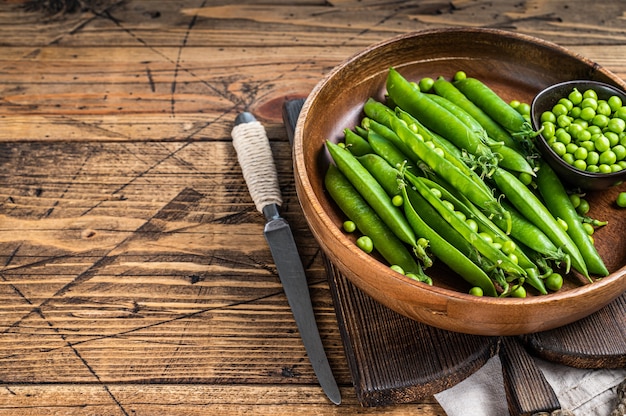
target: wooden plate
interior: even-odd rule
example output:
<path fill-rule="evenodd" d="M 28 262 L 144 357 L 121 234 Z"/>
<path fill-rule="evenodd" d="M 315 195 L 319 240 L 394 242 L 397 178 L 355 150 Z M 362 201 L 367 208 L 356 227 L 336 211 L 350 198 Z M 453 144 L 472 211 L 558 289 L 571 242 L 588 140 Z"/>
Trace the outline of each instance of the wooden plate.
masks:
<path fill-rule="evenodd" d="M 617 192 L 626 190 L 624 185 L 599 193 L 590 193 L 587 197 L 592 206 L 591 216 L 611 221 L 595 234 L 596 244 L 612 275 L 586 285 L 574 276 L 569 276 L 561 292 L 541 296 L 530 296 L 524 299 L 479 298 L 466 294 L 469 287 L 461 278 L 441 264 L 427 271 L 436 283 L 430 287 L 393 272 L 379 260 L 362 252 L 340 228 L 344 217 L 324 191 L 323 176 L 330 161 L 322 143 L 327 139 L 338 141 L 343 138 L 343 129 L 358 124 L 362 116 L 362 105 L 368 97 L 384 100 L 384 86 L 388 68 L 393 66 L 409 79 L 417 80 L 423 77 L 452 76 L 458 69 L 484 81 L 506 100 L 516 99 L 530 103 L 537 92 L 548 85 L 570 79 L 590 79 L 606 82 L 626 89 L 625 82 L 599 65 L 554 44 L 530 37 L 500 30 L 462 28 L 430 30 L 399 36 L 375 45 L 349 59 L 331 71 L 314 89 L 305 102 L 297 124 L 294 139 L 294 167 L 297 192 L 308 223 L 317 241 L 335 266 L 361 290 L 382 304 L 408 317 L 442 329 L 480 335 L 515 335 L 552 329 L 581 319 L 606 305 L 626 290 L 626 239 L 623 232 L 626 226 L 626 214 L 613 205 Z"/>

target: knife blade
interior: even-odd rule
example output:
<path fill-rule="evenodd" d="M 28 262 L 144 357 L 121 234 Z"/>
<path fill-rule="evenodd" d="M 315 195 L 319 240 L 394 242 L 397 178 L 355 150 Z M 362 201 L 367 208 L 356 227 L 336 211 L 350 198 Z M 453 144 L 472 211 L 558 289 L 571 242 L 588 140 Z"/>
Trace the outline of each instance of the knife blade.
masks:
<path fill-rule="evenodd" d="M 267 222 L 264 228 L 264 235 L 269 246 L 282 284 L 308 356 L 321 387 L 332 402 L 336 404 L 341 404 L 341 395 L 326 355 L 317 326 L 306 277 L 292 232 L 288 223 L 280 214 L 282 199 L 273 157 L 265 129 L 250 112 L 243 112 L 236 117 L 234 127 L 231 133 L 233 142 L 246 184 L 257 210 L 265 216 Z"/>

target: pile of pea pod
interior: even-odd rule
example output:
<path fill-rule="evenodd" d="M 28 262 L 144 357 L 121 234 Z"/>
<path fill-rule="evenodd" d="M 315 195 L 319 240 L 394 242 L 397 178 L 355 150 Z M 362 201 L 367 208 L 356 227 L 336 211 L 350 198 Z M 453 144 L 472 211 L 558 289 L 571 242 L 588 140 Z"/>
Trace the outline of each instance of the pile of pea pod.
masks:
<path fill-rule="evenodd" d="M 326 140 L 326 146 L 333 160 L 325 175 L 325 189 L 347 217 L 343 227 L 346 232 L 360 232 L 356 245 L 365 251 L 379 253 L 393 270 L 427 284 L 434 284 L 427 269 L 440 260 L 469 284 L 469 293 L 479 296 L 526 297 L 528 293 L 544 294 L 560 290 L 565 276 L 573 269 L 591 282 L 593 278 L 607 276 L 608 272 L 594 245 L 589 228 L 607 224 L 587 217 L 578 208 L 579 195 L 570 193 L 549 166 L 541 160 L 533 144 L 534 132 L 528 121 L 529 104 L 516 102 L 507 103 L 484 83 L 459 71 L 450 80 L 426 78 L 411 83 L 394 68 L 390 68 L 386 82 L 387 95 L 384 103 L 371 98 L 364 103 L 364 116 L 359 125 L 344 130 L 345 140 L 339 143 Z"/>

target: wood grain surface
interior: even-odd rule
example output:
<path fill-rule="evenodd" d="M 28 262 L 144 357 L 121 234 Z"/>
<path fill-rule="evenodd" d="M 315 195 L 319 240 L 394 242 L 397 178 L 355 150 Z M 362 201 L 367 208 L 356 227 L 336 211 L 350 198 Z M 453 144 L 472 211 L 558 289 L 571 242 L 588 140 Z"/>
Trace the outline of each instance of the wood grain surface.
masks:
<path fill-rule="evenodd" d="M 302 217 L 293 183 L 290 147 L 281 117 L 281 106 L 285 99 L 305 96 L 332 67 L 370 44 L 407 31 L 454 25 L 496 27 L 528 34 L 559 43 L 599 63 L 626 79 L 626 40 L 623 5 L 620 0 L 589 4 L 581 0 L 380 2 L 372 0 L 321 0 L 245 2 L 213 1 L 83 1 L 76 10 L 51 11 L 23 6 L 33 2 L 13 0 L 0 4 L 0 379 L 0 415 L 309 414 L 445 414 L 432 397 L 410 404 L 372 409 L 362 407 L 356 398 L 339 331 L 321 254 Z M 250 110 L 266 127 L 277 163 L 285 203 L 282 211 L 294 230 L 308 278 L 321 335 L 343 395 L 343 405 L 334 407 L 324 396 L 306 356 L 262 232 L 264 220 L 249 198 L 229 137 L 234 118 L 239 111 Z"/>

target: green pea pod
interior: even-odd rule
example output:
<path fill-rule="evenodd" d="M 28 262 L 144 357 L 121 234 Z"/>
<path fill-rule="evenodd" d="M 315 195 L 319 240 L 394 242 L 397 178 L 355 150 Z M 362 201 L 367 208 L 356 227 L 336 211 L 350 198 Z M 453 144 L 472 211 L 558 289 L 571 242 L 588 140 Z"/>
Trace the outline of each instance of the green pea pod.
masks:
<path fill-rule="evenodd" d="M 465 163 L 465 158 L 462 151 L 453 143 L 441 136 L 429 130 L 410 114 L 403 110 L 397 107 L 395 112 L 399 119 L 403 120 L 408 125 L 409 129 L 414 130 L 423 137 L 425 141 L 432 141 L 436 146 L 441 148 L 445 151 L 443 157 L 460 170 L 463 174 L 471 179 L 480 187 L 484 188 L 486 192 L 491 193 L 491 191 L 479 175 Z"/>
<path fill-rule="evenodd" d="M 481 260 L 469 242 L 468 242 L 418 193 L 413 196 L 412 205 L 429 226 L 434 229 L 443 237 L 473 261 L 479 263 Z M 357 158 L 383 187 L 387 192 L 391 196 L 402 194 L 401 188 L 402 184 L 400 171 L 391 166 L 388 162 L 381 157 L 375 154 L 368 154 Z M 490 267 L 494 263 L 490 263 L 484 267 Z"/>
<path fill-rule="evenodd" d="M 419 120 L 428 128 L 448 139 L 460 148 L 476 156 L 495 161 L 495 157 L 489 148 L 485 146 L 479 133 L 471 129 L 448 110 L 429 98 L 394 69 L 390 68 L 386 81 L 387 92 L 395 104 L 412 115 Z"/>
<path fill-rule="evenodd" d="M 399 176 L 399 171 L 391 166 L 387 161 L 377 154 L 370 153 L 357 158 L 359 161 L 382 187 L 387 193 L 391 197 L 401 194 Z M 432 266 L 432 260 L 422 245 L 418 243 L 413 246 L 413 252 L 423 265 L 427 268 Z"/>
<path fill-rule="evenodd" d="M 573 267 L 587 278 L 589 278 L 588 270 L 579 249 L 566 232 L 557 222 L 553 215 L 545 206 L 516 176 L 501 168 L 498 168 L 492 177 L 497 186 L 515 208 L 525 217 L 533 223 L 545 233 L 552 241 L 557 248 L 560 248 L 570 255 Z"/>
<path fill-rule="evenodd" d="M 538 227 L 521 214 L 520 215 L 519 211 L 505 201 L 501 201 L 502 206 L 511 214 L 511 236 L 516 241 L 522 244 L 527 256 L 532 253 L 535 264 L 541 262 L 544 264 L 549 261 L 553 261 L 564 269 L 565 273 L 569 273 L 571 266 L 571 256 L 562 250 L 555 246 L 551 239 Z M 502 221 L 494 219 L 494 223 L 500 228 L 505 227 Z"/>
<path fill-rule="evenodd" d="M 421 269 L 410 252 L 401 240 L 390 230 L 349 181 L 339 170 L 336 166 L 330 165 L 325 176 L 325 186 L 331 197 L 348 218 L 354 222 L 361 233 L 370 237 L 374 245 L 374 249 L 391 265 L 398 265 L 407 273 L 418 273 Z"/>
<path fill-rule="evenodd" d="M 434 81 L 433 88 L 435 93 L 446 98 L 465 110 L 469 114 L 484 128 L 488 136 L 494 140 L 499 142 L 503 142 L 506 146 L 516 149 L 520 148 L 519 144 L 509 133 L 509 132 L 496 122 L 487 114 L 470 100 L 451 82 L 441 77 Z"/>
<path fill-rule="evenodd" d="M 370 173 L 359 162 L 348 150 L 337 145 L 329 140 L 326 140 L 326 146 L 330 154 L 338 168 L 348 179 L 367 202 L 371 205 L 374 210 L 397 236 L 403 241 L 413 247 L 417 246 L 416 237 L 412 229 L 402 214 L 401 210 L 392 204 L 390 199 L 386 192 Z"/>
<path fill-rule="evenodd" d="M 449 184 L 464 194 L 472 201 L 491 215 L 507 218 L 508 214 L 500 205 L 491 193 L 484 186 L 477 183 L 452 163 L 418 138 L 414 132 L 401 120 L 383 104 L 369 99 L 364 108 L 366 114 L 373 119 L 378 118 L 379 123 L 391 128 L 413 154 L 425 163 Z"/>
<path fill-rule="evenodd" d="M 518 210 L 505 201 L 500 201 L 503 206 L 511 215 L 512 224 L 510 235 L 516 240 L 533 251 L 543 256 L 544 258 L 555 261 L 565 267 L 565 273 L 569 273 L 571 265 L 571 259 L 570 255 L 559 249 L 547 235 L 538 227 L 521 214 Z M 502 220 L 494 219 L 495 224 L 502 229 L 505 225 Z"/>
<path fill-rule="evenodd" d="M 496 153 L 498 159 L 497 164 L 512 171 L 520 173 L 527 173 L 535 177 L 535 172 L 525 156 L 520 153 L 516 150 L 502 143 L 497 143 L 489 137 L 487 133 L 483 128 L 481 124 L 462 108 L 453 102 L 444 97 L 432 94 L 426 94 L 426 96 L 432 99 L 447 109 L 456 116 L 471 129 L 478 132 L 485 142 L 490 146 L 492 151 Z M 488 172 L 487 176 L 491 175 Z"/>
<path fill-rule="evenodd" d="M 444 238 L 463 253 L 465 255 L 484 269 L 493 267 L 493 263 L 485 261 L 485 259 L 477 255 L 477 252 L 470 243 L 449 224 L 419 193 L 414 193 L 412 201 L 412 205 L 428 225 L 435 230 Z M 391 196 L 398 194 L 402 195 L 400 178 L 401 174 L 399 170 L 394 168 L 385 160 L 381 157 L 375 154 L 369 154 L 358 157 L 359 160 Z M 418 256 L 428 268 L 432 265 L 423 259 L 421 253 L 417 253 Z"/>
<path fill-rule="evenodd" d="M 413 172 L 417 169 L 421 171 L 428 168 L 424 162 L 409 148 L 405 144 L 394 132 L 386 126 L 373 120 L 369 120 L 369 133 L 368 137 L 374 152 L 385 159 L 388 163 L 397 168 L 403 167 Z"/>
<path fill-rule="evenodd" d="M 475 78 L 468 77 L 453 82 L 454 86 L 458 88 L 465 96 L 486 113 L 499 124 L 514 134 L 519 133 L 532 135 L 533 131 L 531 127 L 524 117 L 500 97 L 496 92 L 479 80 Z"/>
<path fill-rule="evenodd" d="M 535 288 L 540 294 L 545 295 L 549 294 L 543 281 L 539 276 L 539 268 L 520 246 L 507 234 L 499 227 L 490 220 L 470 201 L 464 201 L 471 214 L 465 214 L 469 217 L 471 215 L 484 227 L 495 235 L 497 239 L 503 242 L 510 241 L 515 244 L 515 248 L 513 252 L 518 259 L 518 263 L 526 272 L 526 277 L 525 282 Z M 465 199 L 461 194 L 461 202 Z"/>
<path fill-rule="evenodd" d="M 359 125 L 355 125 L 357 126 L 354 126 L 354 130 L 358 135 L 367 140 L 368 134 L 368 130 Z"/>
<path fill-rule="evenodd" d="M 437 104 L 449 111 L 452 115 L 456 117 L 472 131 L 476 133 L 482 142 L 478 144 L 477 143 L 478 155 L 485 155 L 490 153 L 490 150 L 486 143 L 488 136 L 486 130 L 467 112 L 453 102 L 442 96 L 435 94 L 427 93 L 423 93 L 423 96 L 433 101 Z"/>
<path fill-rule="evenodd" d="M 410 162 L 410 158 L 397 148 L 397 146 L 377 133 L 373 130 L 369 130 L 368 138 L 371 146 L 374 153 L 380 156 L 388 162 L 391 166 L 398 167 L 405 165 Z"/>
<path fill-rule="evenodd" d="M 362 137 L 348 128 L 344 129 L 345 143 L 349 150 L 356 156 L 360 156 L 364 154 L 371 153 L 372 151 L 370 144 Z"/>
<path fill-rule="evenodd" d="M 477 250 L 455 229 L 441 215 L 420 193 L 413 190 L 410 191 L 411 197 L 411 205 L 427 225 L 434 230 L 443 238 L 480 267 L 484 270 L 489 270 L 493 268 L 494 264 L 478 254 Z"/>
<path fill-rule="evenodd" d="M 382 157 L 374 153 L 370 153 L 357 157 L 358 161 L 369 171 L 376 180 L 385 190 L 390 197 L 401 194 L 400 185 L 396 169 L 392 167 L 390 163 Z"/>
<path fill-rule="evenodd" d="M 493 235 L 500 243 L 509 242 L 514 243 L 517 245 L 510 235 L 506 234 L 503 229 L 497 225 L 480 211 L 474 204 L 461 194 L 455 196 L 445 188 L 435 182 L 425 179 L 424 181 L 427 185 L 439 189 L 442 194 L 442 198 L 450 201 L 460 211 L 468 218 L 471 218 L 479 224 L 479 229 L 486 231 Z M 529 257 L 520 249 L 517 246 L 513 252 L 518 257 L 520 266 L 526 269 L 536 266 Z"/>
<path fill-rule="evenodd" d="M 367 126 L 368 132 L 374 131 L 378 135 L 391 143 L 398 148 L 399 151 L 410 158 L 413 161 L 419 160 L 419 156 L 418 158 L 410 148 L 409 149 L 406 145 L 390 127 L 373 119 L 367 117 L 363 119 Z M 370 104 L 376 101 L 368 101 Z M 368 105 L 366 103 L 366 108 Z M 381 106 L 385 106 L 381 104 Z M 369 133 L 368 138 L 369 140 Z"/>
<path fill-rule="evenodd" d="M 412 197 L 412 205 L 428 225 L 471 260 L 485 270 L 493 269 L 493 263 L 478 255 L 477 252 L 469 242 L 444 219 L 419 193 L 415 193 Z M 359 157 L 358 159 L 387 191 L 390 196 L 396 195 L 396 192 L 401 191 L 399 178 L 401 175 L 399 170 L 394 168 L 386 161 L 381 157 L 375 154 L 370 154 Z M 415 253 L 419 257 L 427 268 L 433 265 L 423 258 L 426 253 Z"/>
<path fill-rule="evenodd" d="M 412 205 L 413 196 L 416 192 L 408 187 L 402 187 L 404 202 L 405 215 L 417 234 L 429 240 L 430 248 L 434 255 L 470 284 L 481 288 L 485 295 L 497 297 L 497 292 L 493 283 L 484 270 L 473 262 L 450 243 L 425 223 Z"/>
<path fill-rule="evenodd" d="M 493 151 L 499 155 L 499 166 L 503 167 L 511 171 L 519 173 L 526 173 L 532 176 L 536 176 L 535 170 L 526 157 L 514 149 L 505 145 L 501 145 L 493 144 Z"/>
<path fill-rule="evenodd" d="M 584 228 L 578 214 L 571 201 L 565 189 L 557 175 L 547 163 L 541 162 L 536 181 L 537 186 L 546 206 L 554 216 L 564 220 L 567 224 L 567 233 L 578 247 L 588 269 L 591 274 L 602 276 L 607 276 L 609 273 L 603 261 L 589 237 Z"/>
<path fill-rule="evenodd" d="M 425 141 L 432 141 L 444 148 L 453 156 L 457 159 L 461 160 L 462 156 L 462 152 L 456 145 L 440 135 L 428 129 L 417 119 L 407 112 L 396 106 L 395 111 L 396 116 L 405 122 L 410 128 L 423 137 Z"/>
<path fill-rule="evenodd" d="M 458 199 L 453 195 L 444 187 L 433 181 L 426 179 L 422 180 L 429 186 L 437 188 L 442 194 L 444 199 L 450 200 L 455 206 L 458 209 L 465 214 L 467 218 L 472 218 L 479 224 L 479 228 L 485 229 L 491 233 L 501 242 L 512 242 L 515 246 L 513 253 L 517 256 L 519 265 L 524 268 L 527 274 L 525 281 L 535 288 L 540 294 L 548 294 L 543 280 L 539 278 L 539 273 L 538 266 L 529 257 L 516 242 L 499 227 L 488 218 L 473 204 L 462 195 L 458 195 Z"/>
<path fill-rule="evenodd" d="M 546 294 L 548 293 L 546 289 L 545 285 L 543 281 L 539 275 L 538 269 L 535 267 L 525 269 L 527 273 L 525 282 L 529 284 L 542 294 Z"/>
<path fill-rule="evenodd" d="M 436 196 L 432 192 L 428 186 L 419 178 L 405 171 L 405 176 L 408 181 L 440 214 L 443 218 L 447 221 L 469 242 L 475 247 L 478 252 L 487 258 L 508 274 L 515 277 L 524 277 L 526 273 L 523 268 L 512 261 L 503 253 L 485 240 L 472 230 L 466 222 L 461 219 Z"/>

